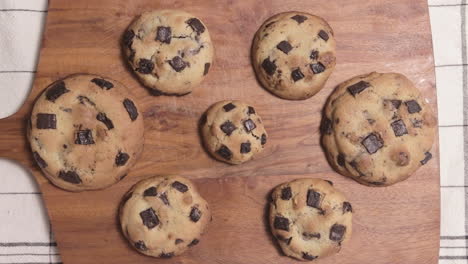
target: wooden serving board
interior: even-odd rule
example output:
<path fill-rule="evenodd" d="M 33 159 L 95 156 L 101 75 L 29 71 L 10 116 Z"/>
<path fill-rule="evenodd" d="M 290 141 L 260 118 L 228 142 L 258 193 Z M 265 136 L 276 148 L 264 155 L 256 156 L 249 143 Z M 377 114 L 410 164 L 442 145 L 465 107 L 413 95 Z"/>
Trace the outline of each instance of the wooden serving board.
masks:
<path fill-rule="evenodd" d="M 435 113 L 437 109 L 431 34 L 426 0 L 274 0 L 268 1 L 242 0 L 195 0 L 189 1 L 153 0 L 51 0 L 36 79 L 31 94 L 20 111 L 14 115 L 0 121 L 0 156 L 18 161 L 32 170 L 41 188 L 64 263 L 237 263 L 292 263 L 296 261 L 282 255 L 269 233 L 266 220 L 267 198 L 271 189 L 282 182 L 301 177 L 318 177 L 332 180 L 337 188 L 343 191 L 354 207 L 354 234 L 339 254 L 318 262 L 325 264 L 388 263 L 435 264 L 438 258 L 439 236 L 439 162 L 437 137 L 432 151 L 434 158 L 407 181 L 388 188 L 372 188 L 361 185 L 334 172 L 328 164 L 319 143 L 320 135 L 318 130 L 323 104 L 335 85 L 355 75 L 375 71 L 386 72 L 395 71 L 407 75 L 426 96 Z M 25 136 L 25 126 L 35 98 L 50 83 L 69 74 L 79 72 L 95 73 L 118 80 L 130 88 L 138 100 L 145 123 L 145 150 L 140 160 L 125 180 L 106 190 L 78 193 L 65 192 L 51 185 L 33 162 Z M 214 64 L 207 78 L 192 94 L 182 97 L 152 97 L 139 83 L 128 69 L 121 55 L 119 40 L 132 19 L 141 12 L 160 8 L 180 8 L 202 18 L 210 30 L 216 53 Z M 325 17 L 334 29 L 337 41 L 337 67 L 324 89 L 311 99 L 304 101 L 286 101 L 273 96 L 259 85 L 250 62 L 250 48 L 254 34 L 265 19 L 276 13 L 291 10 L 301 10 Z M 193 179 L 213 210 L 214 219 L 199 245 L 181 256 L 168 260 L 159 260 L 141 255 L 130 248 L 120 233 L 117 216 L 117 208 L 122 195 L 137 181 L 153 175 L 175 173 Z M 203 150 L 197 130 L 197 121 L 210 104 L 224 99 L 241 99 L 254 105 L 262 117 L 269 134 L 269 141 L 260 157 L 243 165 L 231 166 L 214 160 Z"/>

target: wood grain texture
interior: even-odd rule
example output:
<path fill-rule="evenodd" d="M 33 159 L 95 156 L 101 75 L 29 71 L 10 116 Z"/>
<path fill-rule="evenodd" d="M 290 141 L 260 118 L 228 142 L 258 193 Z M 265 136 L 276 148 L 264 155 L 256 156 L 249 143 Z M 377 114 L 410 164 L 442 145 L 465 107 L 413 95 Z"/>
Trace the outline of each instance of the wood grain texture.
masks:
<path fill-rule="evenodd" d="M 320 177 L 334 181 L 336 187 L 345 193 L 355 209 L 353 237 L 338 255 L 319 261 L 324 264 L 387 263 L 435 264 L 438 258 L 439 236 L 439 162 L 437 137 L 433 148 L 434 158 L 407 181 L 388 188 L 372 188 L 363 186 L 334 172 L 328 164 L 319 143 L 319 126 L 322 108 L 333 87 L 352 76 L 373 71 L 388 72 L 395 71 L 407 75 L 426 96 L 433 110 L 437 110 L 431 34 L 426 0 L 336 0 L 332 1 L 306 0 L 259 1 L 251 0 L 195 0 L 191 1 L 111 0 L 51 0 L 38 69 L 32 92 L 19 112 L 0 121 L 0 156 L 16 160 L 32 170 L 43 193 L 64 263 L 294 263 L 292 259 L 282 256 L 268 231 L 265 219 L 267 197 L 271 189 L 282 182 L 301 177 Z M 74 194 L 55 188 L 42 175 L 33 163 L 25 135 L 25 124 L 35 98 L 52 81 L 76 72 L 95 73 L 118 80 L 130 88 L 137 98 L 145 120 L 146 140 L 143 156 L 125 180 L 106 190 Z M 210 31 L 215 47 L 215 61 L 207 78 L 192 94 L 182 97 L 152 97 L 136 80 L 121 57 L 119 41 L 125 29 L 136 14 L 155 8 L 181 8 L 203 19 Z M 154 174 L 176 173 L 194 179 L 201 192 L 211 205 L 214 219 L 208 231 L 199 244 L 184 255 L 170 260 L 159 261 L 139 254 L 130 249 L 120 234 L 117 223 L 117 206 L 123 194 L 137 181 Z M 265 19 L 276 13 L 291 10 L 301 10 L 324 17 L 334 29 L 337 41 L 337 67 L 324 89 L 311 99 L 304 101 L 286 101 L 273 96 L 259 85 L 250 62 L 250 47 L 255 32 Z M 197 129 L 197 120 L 210 104 L 223 99 L 239 99 L 252 103 L 262 117 L 270 138 L 265 151 L 255 160 L 240 166 L 232 166 L 213 160 L 202 148 Z"/>

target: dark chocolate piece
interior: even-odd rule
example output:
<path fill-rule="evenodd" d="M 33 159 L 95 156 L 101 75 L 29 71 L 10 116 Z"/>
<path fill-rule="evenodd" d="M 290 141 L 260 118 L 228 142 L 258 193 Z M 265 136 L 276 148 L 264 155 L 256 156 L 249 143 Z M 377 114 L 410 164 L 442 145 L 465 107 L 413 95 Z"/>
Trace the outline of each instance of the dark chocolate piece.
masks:
<path fill-rule="evenodd" d="M 330 232 L 329 239 L 333 241 L 342 241 L 345 233 L 346 231 L 346 227 L 343 225 L 337 224 L 335 224 L 331 227 Z"/>
<path fill-rule="evenodd" d="M 283 200 L 287 200 L 291 199 L 292 195 L 291 187 L 286 187 L 281 190 L 281 199 Z"/>
<path fill-rule="evenodd" d="M 304 240 L 309 240 L 313 238 L 318 239 L 322 238 L 321 237 L 321 234 L 319 233 L 313 233 L 303 232 L 302 235 Z"/>
<path fill-rule="evenodd" d="M 229 103 L 225 105 L 224 104 L 223 109 L 226 111 L 224 112 L 228 112 L 237 107 L 234 105 L 235 104 Z"/>
<path fill-rule="evenodd" d="M 364 81 L 360 81 L 360 82 L 354 84 L 347 87 L 347 89 L 351 95 L 355 96 L 360 93 L 366 89 L 371 86 L 370 83 Z"/>
<path fill-rule="evenodd" d="M 55 83 L 52 87 L 48 88 L 45 95 L 47 100 L 52 101 L 50 102 L 55 102 L 58 98 L 64 94 L 69 92 L 69 91 L 65 86 L 65 82 L 63 81 L 59 81 Z"/>
<path fill-rule="evenodd" d="M 159 197 L 162 202 L 166 205 L 170 205 L 168 198 L 166 193 L 162 193 Z"/>
<path fill-rule="evenodd" d="M 82 182 L 78 174 L 74 171 L 60 171 L 58 177 L 67 182 L 74 184 L 79 184 Z"/>
<path fill-rule="evenodd" d="M 316 64 L 310 64 L 310 67 L 312 71 L 314 74 L 318 74 L 324 72 L 326 68 L 321 62 L 317 62 Z"/>
<path fill-rule="evenodd" d="M 261 145 L 262 145 L 266 144 L 267 140 L 266 134 L 262 134 L 261 139 Z"/>
<path fill-rule="evenodd" d="M 244 127 L 247 132 L 249 132 L 256 128 L 256 126 L 254 122 L 250 119 L 247 120 L 243 122 L 244 126 Z"/>
<path fill-rule="evenodd" d="M 431 158 L 432 160 L 432 154 L 430 152 L 426 152 L 425 154 L 425 158 L 419 162 L 422 163 L 420 164 L 425 165 Z"/>
<path fill-rule="evenodd" d="M 312 50 L 310 55 L 310 59 L 313 60 L 317 60 L 319 57 L 319 51 L 317 50 Z"/>
<path fill-rule="evenodd" d="M 191 221 L 196 222 L 198 222 L 202 215 L 202 212 L 196 207 L 192 207 L 190 214 L 190 217 Z"/>
<path fill-rule="evenodd" d="M 321 123 L 320 130 L 322 134 L 326 134 L 328 135 L 332 134 L 332 122 L 328 117 L 324 116 Z"/>
<path fill-rule="evenodd" d="M 93 107 L 96 106 L 94 102 L 92 100 L 85 96 L 80 95 L 80 96 L 77 97 L 77 98 L 80 103 L 81 104 L 85 105 L 88 104 Z"/>
<path fill-rule="evenodd" d="M 174 257 L 174 252 L 169 252 L 171 253 L 164 253 L 160 254 L 159 258 L 160 256 L 160 258 L 164 258 L 166 259 Z"/>
<path fill-rule="evenodd" d="M 321 194 L 312 189 L 309 189 L 307 193 L 307 199 L 306 204 L 311 207 L 315 208 L 320 209 L 321 199 Z"/>
<path fill-rule="evenodd" d="M 319 37 L 326 41 L 328 41 L 329 37 L 328 33 L 323 30 L 320 30 L 320 32 L 318 34 Z"/>
<path fill-rule="evenodd" d="M 231 150 L 227 147 L 228 146 L 222 145 L 217 151 L 218 154 L 223 158 L 227 160 L 230 160 L 232 158 L 232 154 Z"/>
<path fill-rule="evenodd" d="M 92 131 L 88 129 L 84 129 L 86 130 L 78 130 L 76 133 L 75 144 L 84 145 L 90 145 L 95 144 L 92 134 Z"/>
<path fill-rule="evenodd" d="M 291 72 L 291 78 L 292 78 L 294 82 L 296 82 L 304 78 L 305 77 L 304 75 L 299 68 L 296 69 Z"/>
<path fill-rule="evenodd" d="M 90 81 L 92 82 L 101 88 L 105 90 L 109 90 L 113 88 L 115 86 L 110 82 L 100 78 L 94 78 Z"/>
<path fill-rule="evenodd" d="M 342 211 L 343 209 L 343 214 L 349 212 L 353 213 L 351 212 L 353 212 L 351 204 L 348 202 L 343 202 L 343 206 L 342 209 L 343 207 Z"/>
<path fill-rule="evenodd" d="M 339 153 L 339 155 L 337 157 L 337 162 L 339 166 L 344 167 L 345 165 L 345 155 L 343 153 Z"/>
<path fill-rule="evenodd" d="M 180 192 L 184 193 L 188 191 L 188 186 L 178 181 L 176 181 L 172 183 L 171 186 Z"/>
<path fill-rule="evenodd" d="M 289 231 L 289 219 L 288 219 L 284 217 L 279 216 L 275 216 L 274 222 L 273 225 L 275 229 L 286 230 L 284 231 Z"/>
<path fill-rule="evenodd" d="M 301 252 L 303 253 L 302 257 L 303 259 L 311 261 L 317 259 L 318 257 L 319 256 L 314 256 L 309 254 L 306 252 Z"/>
<path fill-rule="evenodd" d="M 180 239 L 176 239 L 175 242 L 176 245 L 184 242 L 184 240 Z"/>
<path fill-rule="evenodd" d="M 300 15 L 296 15 L 290 18 L 294 20 L 300 24 L 302 23 L 309 18 L 305 17 L 307 16 Z"/>
<path fill-rule="evenodd" d="M 132 49 L 133 40 L 135 36 L 135 34 L 133 30 L 128 30 L 130 31 L 126 31 L 123 37 L 123 41 L 124 45 L 128 47 L 130 49 Z"/>
<path fill-rule="evenodd" d="M 254 108 L 250 106 L 248 106 L 248 114 L 250 115 L 251 114 L 255 114 L 256 112 Z"/>
<path fill-rule="evenodd" d="M 157 196 L 157 192 L 156 187 L 151 187 L 147 189 L 146 189 L 143 194 L 144 197 L 151 196 Z"/>
<path fill-rule="evenodd" d="M 146 74 L 150 74 L 153 70 L 155 66 L 153 62 L 151 60 L 142 58 L 143 59 L 140 59 L 138 63 L 138 68 L 135 70 L 138 71 L 139 73 Z"/>
<path fill-rule="evenodd" d="M 144 241 L 138 240 L 140 241 L 138 241 L 134 244 L 135 248 L 141 251 L 145 251 L 148 250 L 148 249 L 145 244 Z"/>
<path fill-rule="evenodd" d="M 270 76 L 274 74 L 277 68 L 275 61 L 270 61 L 270 59 L 268 56 L 262 63 L 262 67 L 269 76 L 270 74 Z"/>
<path fill-rule="evenodd" d="M 97 120 L 101 122 L 106 126 L 108 130 L 110 130 L 114 128 L 113 122 L 107 117 L 105 113 L 99 113 L 96 117 Z"/>
<path fill-rule="evenodd" d="M 40 156 L 37 152 L 33 152 L 33 157 L 36 162 L 40 168 L 46 168 L 48 165 Z"/>
<path fill-rule="evenodd" d="M 186 21 L 186 23 L 199 35 L 205 32 L 205 27 L 199 19 L 195 18 L 192 18 Z"/>
<path fill-rule="evenodd" d="M 121 152 L 119 151 L 117 155 L 116 154 L 115 163 L 118 166 L 124 166 L 126 164 L 130 157 L 127 153 Z"/>
<path fill-rule="evenodd" d="M 140 211 L 140 216 L 144 225 L 149 229 L 151 229 L 157 226 L 160 222 L 158 217 L 153 209 L 151 207 L 147 209 L 141 212 Z"/>
<path fill-rule="evenodd" d="M 167 27 L 159 26 L 158 25 L 156 35 L 156 39 L 154 39 L 163 43 L 170 44 L 172 35 L 172 32 L 171 27 Z"/>
<path fill-rule="evenodd" d="M 220 127 L 220 128 L 225 134 L 229 136 L 231 135 L 233 131 L 237 129 L 235 125 L 230 121 L 227 121 L 223 123 Z"/>
<path fill-rule="evenodd" d="M 278 49 L 282 51 L 283 53 L 288 54 L 293 48 L 288 41 L 282 41 L 275 47 Z"/>
<path fill-rule="evenodd" d="M 402 119 L 395 121 L 391 123 L 391 126 L 393 130 L 396 137 L 399 137 L 405 134 L 408 134 L 408 132 L 404 123 Z"/>
<path fill-rule="evenodd" d="M 191 241 L 192 242 L 188 244 L 188 247 L 191 247 L 196 245 L 200 242 L 199 241 L 198 239 L 194 239 Z"/>
<path fill-rule="evenodd" d="M 251 150 L 251 143 L 247 141 L 248 142 L 242 143 L 241 144 L 240 149 L 240 153 L 249 153 Z"/>
<path fill-rule="evenodd" d="M 179 56 L 176 56 L 172 58 L 173 59 L 169 61 L 170 66 L 177 72 L 181 72 L 183 70 L 187 67 L 187 63 Z"/>
<path fill-rule="evenodd" d="M 211 66 L 211 64 L 209 63 L 205 63 L 204 68 L 204 70 L 203 75 L 207 75 Z"/>
<path fill-rule="evenodd" d="M 129 99 L 125 99 L 123 102 L 123 104 L 125 108 L 128 113 L 130 118 L 132 121 L 136 120 L 139 114 L 138 115 L 138 111 L 134 103 Z"/>
<path fill-rule="evenodd" d="M 411 101 L 406 101 L 405 104 L 407 107 L 408 112 L 411 114 L 416 113 L 421 111 L 422 109 L 418 103 L 414 100 L 409 100 Z"/>
<path fill-rule="evenodd" d="M 369 154 L 372 154 L 376 152 L 381 148 L 383 147 L 384 143 L 380 136 L 379 135 L 375 133 L 370 133 L 364 140 L 363 139 L 361 143 L 366 149 Z"/>
<path fill-rule="evenodd" d="M 37 114 L 36 127 L 38 129 L 56 129 L 56 116 L 55 114 L 39 113 Z"/>
<path fill-rule="evenodd" d="M 399 109 L 400 106 L 402 102 L 401 100 L 391 100 L 391 102 L 393 106 L 395 109 Z"/>

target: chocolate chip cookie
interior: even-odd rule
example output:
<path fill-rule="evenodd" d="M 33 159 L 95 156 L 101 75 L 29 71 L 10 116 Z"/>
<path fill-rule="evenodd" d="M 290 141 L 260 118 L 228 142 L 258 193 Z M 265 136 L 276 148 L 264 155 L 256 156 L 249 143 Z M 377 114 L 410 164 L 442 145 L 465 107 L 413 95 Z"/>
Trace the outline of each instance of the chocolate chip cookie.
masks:
<path fill-rule="evenodd" d="M 258 78 L 265 88 L 274 94 L 285 99 L 298 100 L 310 98 L 322 88 L 334 69 L 336 63 L 335 54 L 336 45 L 333 31 L 326 21 L 317 16 L 301 12 L 288 12 L 278 14 L 266 20 L 255 35 L 252 51 L 254 68 Z"/>
<path fill-rule="evenodd" d="M 129 26 L 123 37 L 123 50 L 131 67 L 143 84 L 151 89 L 155 95 L 184 95 L 190 93 L 194 87 L 200 84 L 208 73 L 212 65 L 213 55 L 213 47 L 207 27 L 199 18 L 180 10 L 158 10 L 143 13 Z"/>
<path fill-rule="evenodd" d="M 199 243 L 202 235 L 206 230 L 211 218 L 211 213 L 207 203 L 199 194 L 193 184 L 189 180 L 179 176 L 161 176 L 148 178 L 137 183 L 132 188 L 124 197 L 120 207 L 120 221 L 122 232 L 133 247 L 141 253 L 150 256 L 161 258 L 168 258 L 179 255 Z"/>
<path fill-rule="evenodd" d="M 249 160 L 262 151 L 267 141 L 267 135 L 261 119 L 254 107 L 240 101 L 221 101 L 211 106 L 203 116 L 201 122 L 201 128 L 203 140 L 206 147 L 210 154 L 217 159 L 232 164 L 240 164 Z"/>
<path fill-rule="evenodd" d="M 343 175 L 351 177 L 361 183 L 372 186 L 387 186 L 405 180 L 421 166 L 426 164 L 432 157 L 431 152 L 437 121 L 426 101 L 417 88 L 403 75 L 396 73 L 373 73 L 355 77 L 339 85 L 329 98 L 325 108 L 321 126 L 322 140 L 328 160 L 335 169 Z"/>
<path fill-rule="evenodd" d="M 334 188 L 332 182 L 319 179 L 299 179 L 284 183 L 275 188 L 271 195 L 272 200 L 270 204 L 270 227 L 272 232 L 282 249 L 285 255 L 301 260 L 309 261 L 325 257 L 340 251 L 341 247 L 346 241 L 350 239 L 352 232 L 352 213 L 353 211 L 351 203 L 347 201 L 343 194 Z"/>
<path fill-rule="evenodd" d="M 79 191 L 101 189 L 110 186 L 125 177 L 131 167 L 135 164 L 143 149 L 144 137 L 143 119 L 139 112 L 135 101 L 128 93 L 127 88 L 118 82 L 101 76 L 80 74 L 69 76 L 52 84 L 38 97 L 31 114 L 28 135 L 34 159 L 50 181 L 57 186 L 69 191 Z"/>

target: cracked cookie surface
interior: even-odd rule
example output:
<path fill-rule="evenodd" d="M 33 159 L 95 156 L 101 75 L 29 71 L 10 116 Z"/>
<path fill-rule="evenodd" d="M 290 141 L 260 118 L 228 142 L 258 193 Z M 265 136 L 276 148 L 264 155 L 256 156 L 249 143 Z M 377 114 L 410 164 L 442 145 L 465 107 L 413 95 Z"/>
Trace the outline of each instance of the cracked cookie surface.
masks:
<path fill-rule="evenodd" d="M 157 10 L 143 13 L 129 26 L 123 37 L 122 48 L 131 67 L 144 85 L 153 90 L 155 95 L 184 95 L 190 93 L 194 87 L 198 86 L 208 73 L 212 65 L 213 55 L 213 47 L 207 27 L 201 20 L 190 14 L 180 10 Z"/>
<path fill-rule="evenodd" d="M 142 152 L 144 139 L 143 119 L 140 115 L 135 101 L 128 93 L 127 88 L 116 81 L 96 75 L 79 74 L 69 76 L 50 85 L 38 98 L 33 108 L 28 129 L 28 137 L 35 161 L 50 181 L 58 187 L 71 191 L 79 191 L 100 189 L 105 188 L 121 180 L 135 163 Z"/>
<path fill-rule="evenodd" d="M 262 151 L 267 141 L 267 134 L 261 119 L 254 107 L 240 101 L 220 101 L 209 108 L 201 119 L 201 130 L 204 143 L 209 153 L 217 159 L 232 164 L 239 164 L 249 160 Z"/>
<path fill-rule="evenodd" d="M 435 116 L 418 89 L 404 75 L 396 73 L 372 73 L 355 77 L 339 85 L 330 96 L 325 107 L 321 126 L 322 142 L 329 162 L 340 174 L 351 177 L 361 183 L 372 186 L 387 186 L 405 180 L 421 166 L 426 164 L 432 157 L 431 151 L 437 123 Z"/>
<path fill-rule="evenodd" d="M 319 179 L 298 179 L 277 186 L 273 191 L 271 197 L 269 217 L 271 231 L 277 240 L 285 255 L 301 260 L 309 261 L 325 257 L 340 251 L 342 245 L 350 239 L 352 232 L 352 213 L 353 211 L 351 203 L 347 201 L 343 194 L 334 188 L 332 182 Z"/>
<path fill-rule="evenodd" d="M 285 99 L 297 100 L 306 99 L 314 95 L 322 88 L 334 69 L 336 62 L 335 53 L 336 45 L 333 31 L 326 21 L 317 16 L 301 12 L 287 12 L 278 14 L 265 21 L 256 34 L 252 48 L 252 58 L 257 77 L 264 87 L 274 94 Z"/>
<path fill-rule="evenodd" d="M 208 204 L 200 195 L 191 181 L 179 176 L 156 176 L 141 181 L 134 185 L 123 198 L 119 213 L 122 232 L 132 246 L 141 253 L 150 256 L 161 258 L 168 258 L 179 255 L 200 242 L 202 235 L 206 230 L 211 219 L 211 213 Z"/>

